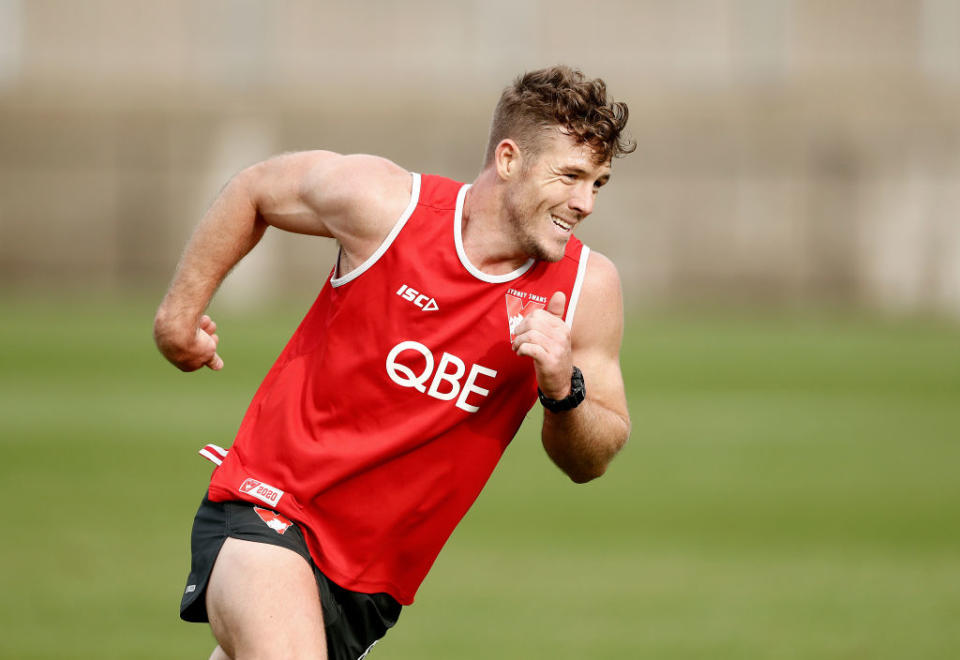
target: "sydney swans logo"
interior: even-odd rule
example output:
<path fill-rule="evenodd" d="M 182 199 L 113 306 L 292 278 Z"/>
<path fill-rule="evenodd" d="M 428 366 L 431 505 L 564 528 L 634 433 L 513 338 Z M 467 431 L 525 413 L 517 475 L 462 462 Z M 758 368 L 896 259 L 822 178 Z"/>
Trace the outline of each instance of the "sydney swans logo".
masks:
<path fill-rule="evenodd" d="M 506 306 L 510 340 L 514 341 L 516 328 L 523 319 L 537 309 L 544 309 L 546 305 L 547 301 L 546 297 L 536 295 L 525 292 L 521 292 L 511 288 L 506 292 Z"/>

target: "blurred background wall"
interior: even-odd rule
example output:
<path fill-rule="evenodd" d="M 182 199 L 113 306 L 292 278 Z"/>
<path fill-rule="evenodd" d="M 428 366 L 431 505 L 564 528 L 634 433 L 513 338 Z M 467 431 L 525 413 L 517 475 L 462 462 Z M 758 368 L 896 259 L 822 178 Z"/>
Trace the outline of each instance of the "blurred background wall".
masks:
<path fill-rule="evenodd" d="M 511 0 L 318 2 L 298 1 L 0 0 L 0 282 L 5 292 L 163 290 L 190 230 L 225 181 L 242 167 L 281 151 L 314 148 L 383 154 L 410 169 L 472 180 L 479 168 L 491 110 L 502 87 L 518 72 L 560 61 L 605 78 L 614 97 L 629 102 L 637 152 L 615 165 L 614 178 L 580 237 L 618 262 L 629 306 L 659 305 L 681 301 L 792 306 L 840 305 L 899 313 L 960 314 L 960 2 L 953 0 L 610 0 L 604 3 Z M 333 248 L 322 240 L 275 233 L 233 275 L 221 296 L 241 304 L 283 291 L 315 290 L 332 264 Z"/>

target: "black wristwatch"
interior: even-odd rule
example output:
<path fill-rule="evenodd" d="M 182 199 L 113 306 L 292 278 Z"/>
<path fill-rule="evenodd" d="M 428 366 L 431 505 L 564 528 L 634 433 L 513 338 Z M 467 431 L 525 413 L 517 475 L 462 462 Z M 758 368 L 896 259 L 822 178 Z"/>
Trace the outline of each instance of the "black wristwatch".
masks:
<path fill-rule="evenodd" d="M 563 399 L 557 400 L 546 397 L 542 391 L 538 388 L 538 394 L 541 404 L 548 410 L 555 412 L 559 412 L 569 410 L 578 406 L 585 399 L 585 390 L 584 381 L 582 373 L 578 367 L 574 366 L 571 381 L 571 390 L 568 396 Z"/>

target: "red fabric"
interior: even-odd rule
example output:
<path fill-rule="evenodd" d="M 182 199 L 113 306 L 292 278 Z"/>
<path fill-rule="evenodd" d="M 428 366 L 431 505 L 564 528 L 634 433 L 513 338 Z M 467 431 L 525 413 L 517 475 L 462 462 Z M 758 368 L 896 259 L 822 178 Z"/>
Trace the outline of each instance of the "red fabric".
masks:
<path fill-rule="evenodd" d="M 408 605 L 449 535 L 473 503 L 536 398 L 536 381 L 531 359 L 516 356 L 511 349 L 507 312 L 518 307 L 507 298 L 517 292 L 546 298 L 561 289 L 570 301 L 582 244 L 571 236 L 564 259 L 556 263 L 538 262 L 518 278 L 502 283 L 489 283 L 472 276 L 458 258 L 454 240 L 454 215 L 460 183 L 434 176 L 422 176 L 418 204 L 401 231 L 380 259 L 355 279 L 334 288 L 329 280 L 255 395 L 228 455 L 213 474 L 209 491 L 212 501 L 244 499 L 269 506 L 302 525 L 312 557 L 325 575 L 344 588 L 367 593 L 386 592 Z M 429 361 L 415 348 L 396 352 L 392 379 L 388 370 L 388 354 L 405 340 L 423 345 L 433 358 L 433 373 L 419 381 Z M 468 396 L 450 398 L 460 359 L 465 373 L 457 379 L 461 394 L 474 365 L 496 371 L 496 377 L 478 370 Z M 258 498 L 250 480 L 260 481 L 266 488 Z M 404 285 L 419 294 L 397 295 Z M 447 378 L 433 380 L 441 365 Z"/>

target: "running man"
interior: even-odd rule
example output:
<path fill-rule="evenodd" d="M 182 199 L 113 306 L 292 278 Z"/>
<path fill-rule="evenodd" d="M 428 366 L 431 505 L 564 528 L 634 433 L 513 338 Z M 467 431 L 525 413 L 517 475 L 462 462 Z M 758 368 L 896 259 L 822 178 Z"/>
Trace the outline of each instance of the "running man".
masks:
<path fill-rule="evenodd" d="M 598 192 L 610 179 L 612 160 L 634 149 L 622 134 L 628 115 L 626 104 L 608 100 L 604 82 L 561 65 L 521 75 L 503 92 L 495 111 L 483 169 L 471 185 L 409 171 L 381 157 L 314 151 L 281 155 L 243 170 L 229 182 L 195 229 L 155 319 L 154 336 L 161 353 L 180 370 L 222 369 L 216 323 L 203 313 L 223 278 L 258 242 L 268 227 L 333 238 L 341 250 L 321 293 L 258 389 L 229 451 L 211 443 L 200 452 L 217 464 L 193 525 L 191 570 L 181 605 L 182 619 L 209 623 L 218 645 L 211 658 L 321 658 L 357 660 L 394 624 L 403 605 L 409 605 L 440 549 L 479 493 L 530 408 L 539 400 L 543 408 L 542 443 L 551 459 L 577 484 L 599 477 L 629 437 L 630 424 L 619 361 L 623 316 L 619 277 L 612 261 L 582 245 L 573 232 L 591 214 Z"/>

